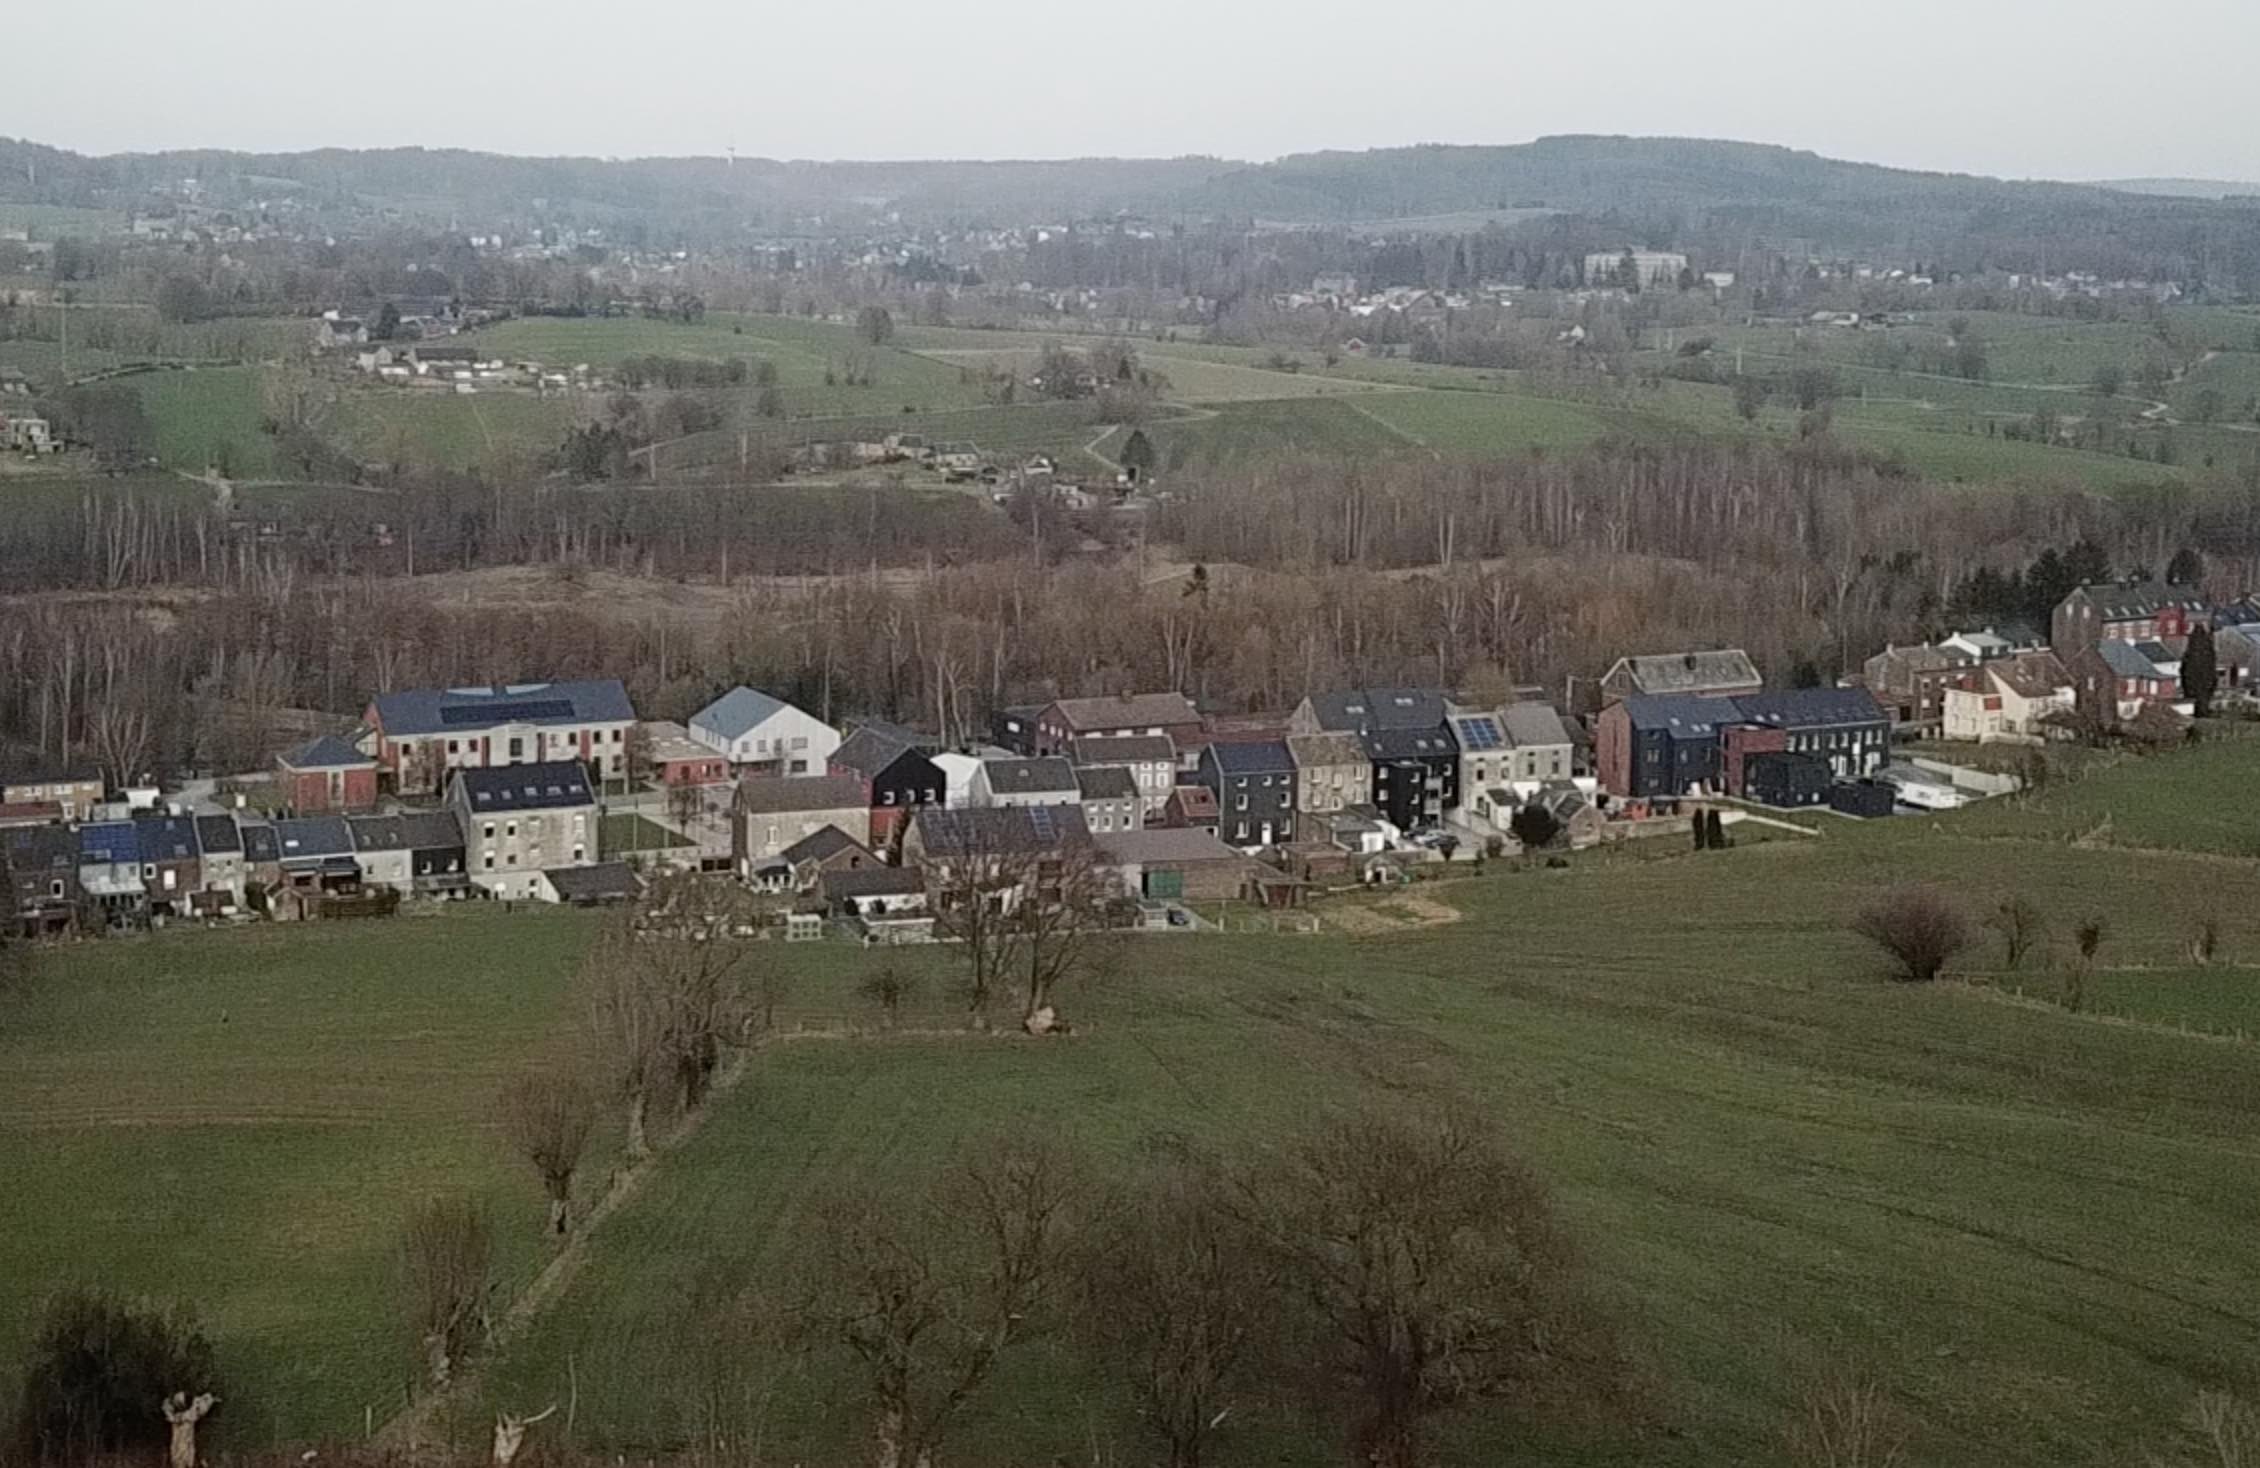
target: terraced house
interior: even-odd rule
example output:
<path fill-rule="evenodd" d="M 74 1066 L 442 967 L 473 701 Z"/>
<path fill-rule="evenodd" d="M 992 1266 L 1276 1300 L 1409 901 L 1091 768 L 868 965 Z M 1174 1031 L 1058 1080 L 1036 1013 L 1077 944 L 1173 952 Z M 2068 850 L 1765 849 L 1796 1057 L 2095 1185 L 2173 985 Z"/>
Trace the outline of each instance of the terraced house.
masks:
<path fill-rule="evenodd" d="M 541 877 L 549 869 L 595 865 L 599 859 L 598 805 L 584 767 L 575 761 L 554 761 L 509 768 L 460 770 L 451 778 L 448 802 L 463 826 L 472 882 L 500 899 L 545 900 L 548 895 Z"/>
<path fill-rule="evenodd" d="M 623 685 L 616 678 L 573 682 L 533 683 L 439 690 L 413 690 L 379 695 L 368 707 L 357 747 L 375 759 L 395 790 L 406 794 L 438 791 L 454 771 L 570 761 L 582 765 L 594 779 L 624 778 L 627 772 L 628 736 L 637 719 Z"/>

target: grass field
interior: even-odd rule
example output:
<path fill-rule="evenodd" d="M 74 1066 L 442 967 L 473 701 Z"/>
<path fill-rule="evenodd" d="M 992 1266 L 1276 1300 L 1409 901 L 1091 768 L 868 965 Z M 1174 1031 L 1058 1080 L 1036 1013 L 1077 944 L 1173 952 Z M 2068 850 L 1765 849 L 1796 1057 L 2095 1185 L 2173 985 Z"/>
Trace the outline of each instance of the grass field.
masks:
<path fill-rule="evenodd" d="M 0 1359 L 17 1360 L 42 1294 L 65 1282 L 96 1282 L 165 1301 L 194 1302 L 218 1341 L 224 1370 L 248 1387 L 223 1435 L 244 1446 L 357 1429 L 367 1405 L 381 1416 L 401 1399 L 403 1346 L 388 1310 L 394 1229 L 413 1200 L 437 1192 L 467 1192 L 495 1212 L 502 1278 L 515 1289 L 537 1265 L 540 1189 L 489 1130 L 496 1087 L 533 1046 L 566 1027 L 565 984 L 589 924 L 576 914 L 548 914 L 538 923 L 475 910 L 430 919 L 202 934 L 88 944 L 43 959 L 34 986 L 6 997 L 0 1033 L 0 1217 Z M 67 1227 L 31 1228 L 43 1216 Z"/>
<path fill-rule="evenodd" d="M 361 388 L 344 392 L 328 432 L 348 451 L 364 461 L 442 469 L 513 468 L 522 473 L 558 449 L 573 418 L 573 407 L 565 399 L 501 392 L 462 395 Z"/>
<path fill-rule="evenodd" d="M 1175 1137 L 1242 1153 L 1271 1145 L 1326 1108 L 1382 1097 L 1425 1108 L 1470 1103 L 1496 1118 L 1554 1184 L 1605 1300 L 1657 1384 L 1658 1428 L 1513 1437 L 1528 1461 L 1567 1464 L 1768 1464 L 1801 1379 L 1841 1359 L 1876 1367 L 1919 1426 L 1911 1461 L 1932 1465 L 2111 1465 L 2164 1446 L 2198 1389 L 2253 1379 L 2255 1326 L 2246 1225 L 2260 1204 L 2250 1133 L 2260 1082 L 2250 1042 L 2188 1034 L 2260 1030 L 2260 928 L 2248 808 L 2220 797 L 2260 776 L 2260 741 L 2221 742 L 1950 817 L 1850 824 L 1723 853 L 1587 853 L 1566 871 L 1508 869 L 1424 890 L 1465 917 L 1360 936 L 1146 939 L 1118 978 L 1069 998 L 1078 1034 L 1058 1042 L 918 1037 L 782 1041 L 598 1233 L 572 1287 L 488 1372 L 486 1392 L 516 1410 L 576 1391 L 579 1443 L 625 1451 L 683 1443 L 720 1392 L 755 1390 L 766 1462 L 828 1462 L 863 1439 L 833 1369 L 785 1370 L 734 1335 L 738 1297 L 811 1246 L 818 1202 L 835 1178 L 915 1174 L 964 1145 L 1036 1122 L 1105 1171 Z M 562 987 L 589 924 L 573 915 L 470 913 L 368 926 L 166 935 L 57 953 L 0 1012 L 0 1148 L 13 1225 L 0 1231 L 0 1359 L 17 1350 L 35 1297 L 54 1280 L 92 1275 L 203 1308 L 241 1385 L 227 1441 L 348 1431 L 398 1397 L 404 1347 L 385 1329 L 384 1247 L 405 1202 L 432 1186 L 469 1188 L 498 1212 L 511 1282 L 534 1266 L 536 1191 L 484 1130 L 493 1085 L 525 1049 L 569 1020 Z M 1957 965 L 1969 982 L 1902 988 L 1841 925 L 1880 883 L 1935 880 L 1977 912 L 2014 893 L 2040 905 L 2055 935 L 2096 910 L 2111 923 L 2088 1014 L 2063 1012 L 2041 959 L 2007 975 L 1990 937 Z M 1119 1397 L 1064 1350 L 1021 1355 L 960 1438 L 994 1461 L 1140 1461 L 1142 1450 Z M 853 988 L 874 957 L 831 943 L 764 952 L 798 976 L 782 1018 L 789 1033 L 869 1019 Z M 1298 1409 L 1252 1403 L 1216 1460 L 1227 1467 L 1330 1457 Z M 1446 1462 L 1500 1462 L 1503 1427 L 1478 1412 L 1457 1425 Z M 926 980 L 912 1022 L 947 1022 L 948 955 L 902 957 Z M 2188 936 L 2204 915 L 2221 924 L 2216 966 L 2189 967 Z M 2097 811 L 2113 812 L 2111 840 L 2074 845 Z"/>
<path fill-rule="evenodd" d="M 272 440 L 261 429 L 265 413 L 262 372 L 255 367 L 219 367 L 146 373 L 121 380 L 139 391 L 155 432 L 158 458 L 167 467 L 195 473 L 218 467 L 233 478 L 267 477 L 275 472 Z"/>
<path fill-rule="evenodd" d="M 606 814 L 601 821 L 600 848 L 607 858 L 634 852 L 662 850 L 690 844 L 678 833 L 640 814 L 628 812 Z"/>

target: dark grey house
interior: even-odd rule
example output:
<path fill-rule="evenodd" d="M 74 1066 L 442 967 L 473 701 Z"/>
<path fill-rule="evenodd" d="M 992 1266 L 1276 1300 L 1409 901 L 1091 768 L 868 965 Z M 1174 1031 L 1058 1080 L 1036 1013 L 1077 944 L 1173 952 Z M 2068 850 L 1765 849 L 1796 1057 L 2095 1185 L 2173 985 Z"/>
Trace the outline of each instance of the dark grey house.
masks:
<path fill-rule="evenodd" d="M 1243 850 L 1288 843 L 1295 839 L 1297 766 L 1285 740 L 1211 744 L 1201 754 L 1196 780 L 1216 794 L 1219 813 L 1218 837 L 1226 844 Z"/>

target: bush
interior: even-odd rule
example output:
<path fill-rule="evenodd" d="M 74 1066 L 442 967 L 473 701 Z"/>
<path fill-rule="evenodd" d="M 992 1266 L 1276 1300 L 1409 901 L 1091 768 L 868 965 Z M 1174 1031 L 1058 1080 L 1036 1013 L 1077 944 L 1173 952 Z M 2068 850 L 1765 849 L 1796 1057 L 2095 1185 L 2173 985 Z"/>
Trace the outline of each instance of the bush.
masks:
<path fill-rule="evenodd" d="M 1959 907 L 1931 887 L 1909 886 L 1890 891 L 1863 908 L 1853 921 L 1851 930 L 1875 944 L 1894 959 L 1904 981 L 1927 982 L 1935 979 L 1948 961 L 1968 945 L 1971 927 Z"/>
<path fill-rule="evenodd" d="M 94 1290 L 78 1289 L 58 1293 L 48 1303 L 30 1350 L 12 1434 L 13 1460 L 30 1463 L 80 1462 L 100 1455 L 152 1456 L 165 1450 L 170 1432 L 161 1405 L 172 1393 L 217 1393 L 220 1385 L 210 1342 L 190 1317 Z"/>

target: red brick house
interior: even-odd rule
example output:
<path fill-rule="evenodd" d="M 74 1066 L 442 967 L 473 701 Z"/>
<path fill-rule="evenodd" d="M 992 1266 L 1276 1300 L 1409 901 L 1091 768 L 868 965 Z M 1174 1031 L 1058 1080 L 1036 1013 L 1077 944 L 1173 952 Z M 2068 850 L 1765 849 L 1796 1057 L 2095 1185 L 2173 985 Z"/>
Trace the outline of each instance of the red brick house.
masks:
<path fill-rule="evenodd" d="M 642 726 L 647 743 L 646 756 L 653 777 L 662 785 L 671 787 L 725 784 L 731 779 L 730 761 L 726 754 L 692 738 L 683 725 L 669 721 L 653 721 Z"/>
<path fill-rule="evenodd" d="M 374 809 L 378 799 L 378 762 L 341 738 L 326 736 L 276 756 L 276 786 L 285 805 L 300 813 L 339 813 Z"/>

